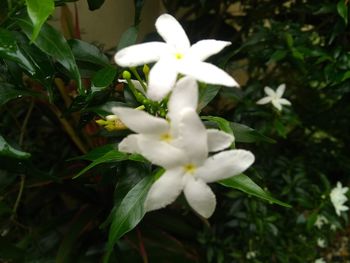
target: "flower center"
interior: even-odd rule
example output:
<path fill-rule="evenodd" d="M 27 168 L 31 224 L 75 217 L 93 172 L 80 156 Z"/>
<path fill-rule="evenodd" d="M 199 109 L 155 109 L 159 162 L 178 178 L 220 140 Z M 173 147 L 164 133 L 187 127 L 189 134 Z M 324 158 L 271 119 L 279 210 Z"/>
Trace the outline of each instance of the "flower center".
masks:
<path fill-rule="evenodd" d="M 181 60 L 183 58 L 183 54 L 179 53 L 177 53 L 176 52 L 175 57 L 177 60 Z"/>
<path fill-rule="evenodd" d="M 168 143 L 172 141 L 173 137 L 172 138 L 171 134 L 167 133 L 165 133 L 161 135 L 160 138 L 162 141 L 168 142 Z"/>
<path fill-rule="evenodd" d="M 195 172 L 197 168 L 194 164 L 190 163 L 183 166 L 183 167 L 185 171 L 185 173 L 188 173 L 193 175 Z"/>

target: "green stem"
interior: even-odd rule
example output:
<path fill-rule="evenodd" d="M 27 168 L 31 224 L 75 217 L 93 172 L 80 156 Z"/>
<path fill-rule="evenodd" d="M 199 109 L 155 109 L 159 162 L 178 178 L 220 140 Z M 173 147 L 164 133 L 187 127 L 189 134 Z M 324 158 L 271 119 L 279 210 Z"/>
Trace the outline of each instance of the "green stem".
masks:
<path fill-rule="evenodd" d="M 12 9 L 12 0 L 7 0 L 8 8 L 9 11 L 13 10 Z"/>
<path fill-rule="evenodd" d="M 139 103 L 143 104 L 145 99 L 146 99 L 135 87 L 131 80 L 130 79 L 126 79 L 128 83 L 128 85 L 130 89 L 134 95 L 138 102 L 141 102 Z"/>
<path fill-rule="evenodd" d="M 137 71 L 136 68 L 130 68 L 131 72 L 135 75 L 138 81 L 139 81 L 143 88 L 146 93 L 147 89 L 147 88 Z"/>

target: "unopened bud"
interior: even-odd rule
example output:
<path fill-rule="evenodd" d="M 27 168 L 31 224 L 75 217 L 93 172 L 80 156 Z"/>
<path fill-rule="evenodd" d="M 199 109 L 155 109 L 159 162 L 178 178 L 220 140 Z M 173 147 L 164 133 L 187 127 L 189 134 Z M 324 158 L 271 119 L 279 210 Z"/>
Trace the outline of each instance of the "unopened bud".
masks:
<path fill-rule="evenodd" d="M 131 75 L 130 72 L 125 70 L 126 71 L 123 71 L 122 75 L 124 79 L 129 80 L 131 79 Z"/>
<path fill-rule="evenodd" d="M 150 71 L 150 69 L 148 65 L 146 63 L 143 67 L 143 72 L 145 76 L 149 76 L 148 75 Z"/>

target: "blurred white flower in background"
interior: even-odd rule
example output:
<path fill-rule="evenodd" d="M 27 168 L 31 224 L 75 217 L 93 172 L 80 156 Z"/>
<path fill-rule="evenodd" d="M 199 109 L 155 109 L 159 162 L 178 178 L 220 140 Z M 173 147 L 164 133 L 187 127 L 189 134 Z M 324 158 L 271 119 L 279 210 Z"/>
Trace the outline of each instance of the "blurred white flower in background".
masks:
<path fill-rule="evenodd" d="M 263 104 L 272 103 L 272 104 L 277 110 L 281 111 L 282 109 L 282 105 L 285 105 L 290 106 L 291 104 L 291 102 L 284 98 L 281 97 L 283 96 L 286 86 L 285 84 L 281 84 L 277 89 L 276 91 L 275 91 L 269 87 L 265 87 L 264 90 L 267 96 L 257 101 L 256 103 L 261 105 Z"/>
<path fill-rule="evenodd" d="M 323 258 L 319 258 L 315 260 L 314 263 L 326 263 L 326 262 Z"/>
<path fill-rule="evenodd" d="M 324 225 L 329 223 L 328 219 L 324 216 L 322 215 L 318 215 L 316 221 L 314 225 L 318 228 L 321 229 L 323 225 Z"/>
<path fill-rule="evenodd" d="M 335 209 L 337 215 L 340 216 L 341 214 L 341 212 L 349 210 L 349 207 L 343 204 L 346 203 L 348 199 L 346 195 L 344 195 L 348 192 L 349 188 L 347 187 L 342 187 L 342 186 L 341 182 L 337 182 L 337 186 L 331 190 L 330 197 L 332 203 Z"/>
<path fill-rule="evenodd" d="M 318 238 L 317 241 L 317 245 L 322 248 L 325 248 L 326 246 L 326 240 L 322 238 Z"/>
<path fill-rule="evenodd" d="M 256 258 L 257 254 L 257 252 L 255 251 L 250 251 L 246 253 L 246 259 L 248 259 L 248 260 Z"/>

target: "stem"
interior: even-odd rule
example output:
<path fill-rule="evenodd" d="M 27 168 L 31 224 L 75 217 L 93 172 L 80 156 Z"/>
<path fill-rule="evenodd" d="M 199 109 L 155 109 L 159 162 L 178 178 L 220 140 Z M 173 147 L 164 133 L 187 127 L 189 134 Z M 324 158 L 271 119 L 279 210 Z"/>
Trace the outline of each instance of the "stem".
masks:
<path fill-rule="evenodd" d="M 143 88 L 146 93 L 147 89 L 147 88 L 137 71 L 136 68 L 132 67 L 134 68 L 130 68 L 131 72 L 135 75 L 138 81 L 139 81 Z"/>
<path fill-rule="evenodd" d="M 72 140 L 80 151 L 84 154 L 88 153 L 87 152 L 87 150 L 85 146 L 70 124 L 63 116 L 63 115 L 58 108 L 54 105 L 50 105 L 51 110 L 52 110 L 59 120 L 67 133 Z"/>
<path fill-rule="evenodd" d="M 25 179 L 26 179 L 25 175 L 21 175 L 20 178 L 21 176 L 20 186 L 18 194 L 13 208 L 12 210 L 12 214 L 11 219 L 14 219 L 16 215 L 17 210 L 23 194 L 23 191 L 25 183 Z"/>
<path fill-rule="evenodd" d="M 7 0 L 8 8 L 9 11 L 13 10 L 12 9 L 12 0 Z"/>
<path fill-rule="evenodd" d="M 142 255 L 143 263 L 148 263 L 148 259 L 147 252 L 146 252 L 144 244 L 140 230 L 138 228 L 136 229 L 139 242 L 139 246 L 141 257 Z"/>
<path fill-rule="evenodd" d="M 34 100 L 31 100 L 31 102 L 28 110 L 22 125 L 20 134 L 19 139 L 19 145 L 22 146 L 25 133 L 26 129 L 29 119 L 34 107 Z"/>

